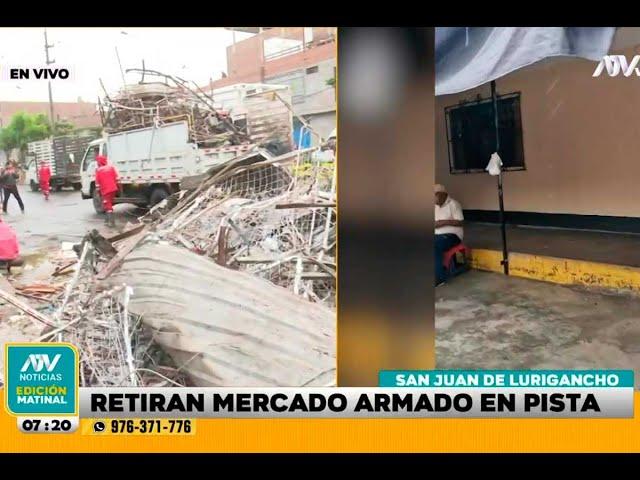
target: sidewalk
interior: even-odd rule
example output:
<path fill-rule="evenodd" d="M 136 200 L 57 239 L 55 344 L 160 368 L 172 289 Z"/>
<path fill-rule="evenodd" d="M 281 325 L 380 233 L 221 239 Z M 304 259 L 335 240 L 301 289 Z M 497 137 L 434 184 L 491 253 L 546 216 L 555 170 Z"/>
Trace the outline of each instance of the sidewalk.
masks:
<path fill-rule="evenodd" d="M 510 252 L 525 253 L 560 258 L 583 260 L 594 262 L 636 267 L 640 267 L 640 235 L 543 228 L 511 226 L 507 225 L 507 244 Z M 477 248 L 502 251 L 502 244 L 500 226 L 496 224 L 488 224 L 469 222 L 465 222 L 465 243 L 472 248 Z"/>
<path fill-rule="evenodd" d="M 640 293 L 640 235 L 607 233 L 509 226 L 507 230 L 507 242 L 509 254 L 509 275 L 567 285 L 578 285 L 610 289 L 620 292 Z M 472 267 L 478 270 L 502 273 L 502 244 L 499 225 L 470 223 L 465 223 L 465 243 L 471 248 L 470 263 Z"/>

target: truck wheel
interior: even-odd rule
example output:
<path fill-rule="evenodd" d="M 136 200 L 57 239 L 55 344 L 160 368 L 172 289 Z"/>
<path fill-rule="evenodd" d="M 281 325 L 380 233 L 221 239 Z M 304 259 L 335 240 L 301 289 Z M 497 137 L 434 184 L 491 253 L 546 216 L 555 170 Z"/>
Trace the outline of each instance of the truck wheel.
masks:
<path fill-rule="evenodd" d="M 39 190 L 39 185 L 33 180 L 31 180 L 30 183 L 30 187 L 31 191 L 36 192 Z"/>
<path fill-rule="evenodd" d="M 75 183 L 73 184 L 73 188 L 76 192 L 77 191 L 81 190 L 82 186 L 82 184 L 80 183 Z"/>
<path fill-rule="evenodd" d="M 165 199 L 169 197 L 169 194 L 164 187 L 155 187 L 150 196 L 149 202 L 149 206 L 152 207 L 156 205 Z"/>
<path fill-rule="evenodd" d="M 100 214 L 104 213 L 104 209 L 102 203 L 102 199 L 100 193 L 95 189 L 94 188 L 92 196 L 94 209 L 95 209 L 96 213 Z"/>

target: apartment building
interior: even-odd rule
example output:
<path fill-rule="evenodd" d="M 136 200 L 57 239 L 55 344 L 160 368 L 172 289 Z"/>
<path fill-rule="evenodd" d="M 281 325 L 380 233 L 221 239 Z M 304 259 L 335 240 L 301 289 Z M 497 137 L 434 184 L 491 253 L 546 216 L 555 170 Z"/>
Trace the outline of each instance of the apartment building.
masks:
<path fill-rule="evenodd" d="M 234 27 L 233 30 L 253 34 L 251 37 L 235 42 L 227 48 L 227 74 L 221 78 L 212 82 L 206 87 L 210 90 L 238 83 L 260 83 L 289 85 L 292 93 L 292 105 L 295 115 L 304 119 L 321 137 L 326 138 L 336 126 L 336 106 L 337 100 L 335 84 L 337 60 L 337 47 L 336 43 L 337 27 Z M 317 145 L 319 138 L 304 132 L 303 125 L 298 119 L 294 119 L 294 140 L 302 145 Z"/>

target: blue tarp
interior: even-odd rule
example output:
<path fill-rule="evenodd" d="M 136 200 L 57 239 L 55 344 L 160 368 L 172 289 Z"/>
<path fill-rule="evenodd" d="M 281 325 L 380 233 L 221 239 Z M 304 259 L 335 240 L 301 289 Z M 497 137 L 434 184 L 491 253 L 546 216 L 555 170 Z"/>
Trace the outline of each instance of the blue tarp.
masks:
<path fill-rule="evenodd" d="M 303 131 L 303 127 L 301 125 L 294 128 L 293 133 L 293 139 L 295 147 L 302 149 L 311 147 L 311 134 L 308 129 L 304 129 L 304 133 L 301 139 L 301 132 Z"/>
<path fill-rule="evenodd" d="M 513 71 L 549 57 L 558 56 L 571 56 L 580 57 L 599 62 L 608 52 L 614 37 L 616 27 L 438 27 L 435 36 L 436 82 L 436 95 L 445 95 L 468 90 L 501 77 Z"/>

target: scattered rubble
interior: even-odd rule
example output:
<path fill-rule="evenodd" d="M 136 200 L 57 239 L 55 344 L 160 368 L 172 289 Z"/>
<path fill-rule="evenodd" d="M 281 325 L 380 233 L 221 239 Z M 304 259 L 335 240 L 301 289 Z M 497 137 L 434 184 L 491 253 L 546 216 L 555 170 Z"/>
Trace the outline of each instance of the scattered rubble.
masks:
<path fill-rule="evenodd" d="M 96 231 L 88 232 L 80 245 L 64 245 L 48 282 L 14 285 L 15 294 L 1 296 L 42 328 L 35 341 L 66 341 L 77 345 L 81 354 L 81 386 L 256 385 L 327 385 L 335 383 L 336 185 L 335 162 L 320 162 L 312 156 L 315 149 L 307 149 L 252 163 L 241 157 L 186 183 L 185 188 L 159 204 L 123 232 L 106 239 Z M 49 302 L 46 315 L 37 311 L 43 301 Z M 17 300 L 20 294 L 34 297 Z"/>
<path fill-rule="evenodd" d="M 254 144 L 267 146 L 269 150 L 277 154 L 290 150 L 289 146 L 288 131 L 290 123 L 290 107 L 279 95 L 275 89 L 262 95 L 257 93 L 243 100 L 243 105 L 238 112 L 226 110 L 211 95 L 206 93 L 193 82 L 188 82 L 178 77 L 147 69 L 129 69 L 128 72 L 136 72 L 141 74 L 140 84 L 126 86 L 112 98 L 105 92 L 105 100 L 98 105 L 105 132 L 115 133 L 148 127 L 157 127 L 170 123 L 186 120 L 189 126 L 190 140 L 200 147 L 213 148 L 226 146 Z M 277 96 L 281 100 L 279 108 L 273 109 L 273 96 Z M 148 81 L 149 77 L 156 80 Z"/>
<path fill-rule="evenodd" d="M 156 222 L 155 235 L 160 239 L 167 240 L 211 259 L 219 264 L 233 269 L 246 271 L 292 291 L 313 302 L 319 302 L 331 307 L 335 306 L 335 246 L 336 242 L 335 219 L 335 163 L 312 163 L 308 152 L 300 156 L 294 152 L 270 160 L 221 171 L 202 183 L 198 189 L 184 196 L 173 209 Z"/>
<path fill-rule="evenodd" d="M 95 230 L 87 233 L 80 244 L 64 244 L 48 268 L 48 278 L 19 285 L 0 284 L 0 303 L 7 303 L 40 329 L 34 341 L 68 341 L 78 346 L 82 386 L 261 385 L 335 385 L 336 219 L 336 167 L 333 156 L 320 156 L 318 148 L 290 151 L 290 130 L 284 136 L 280 126 L 291 124 L 291 107 L 282 101 L 282 110 L 266 110 L 261 94 L 243 104 L 248 106 L 241 115 L 218 108 L 212 97 L 178 77 L 141 69 L 141 84 L 124 88 L 117 96 L 107 98 L 99 105 L 105 131 L 113 133 L 187 120 L 192 142 L 206 148 L 245 144 L 268 150 L 268 155 L 246 153 L 209 169 L 206 173 L 181 180 L 181 190 L 159 203 L 124 231 L 107 239 Z M 149 75 L 165 81 L 144 82 Z M 259 120 L 246 121 L 254 113 Z M 259 126 L 249 132 L 246 125 Z"/>

